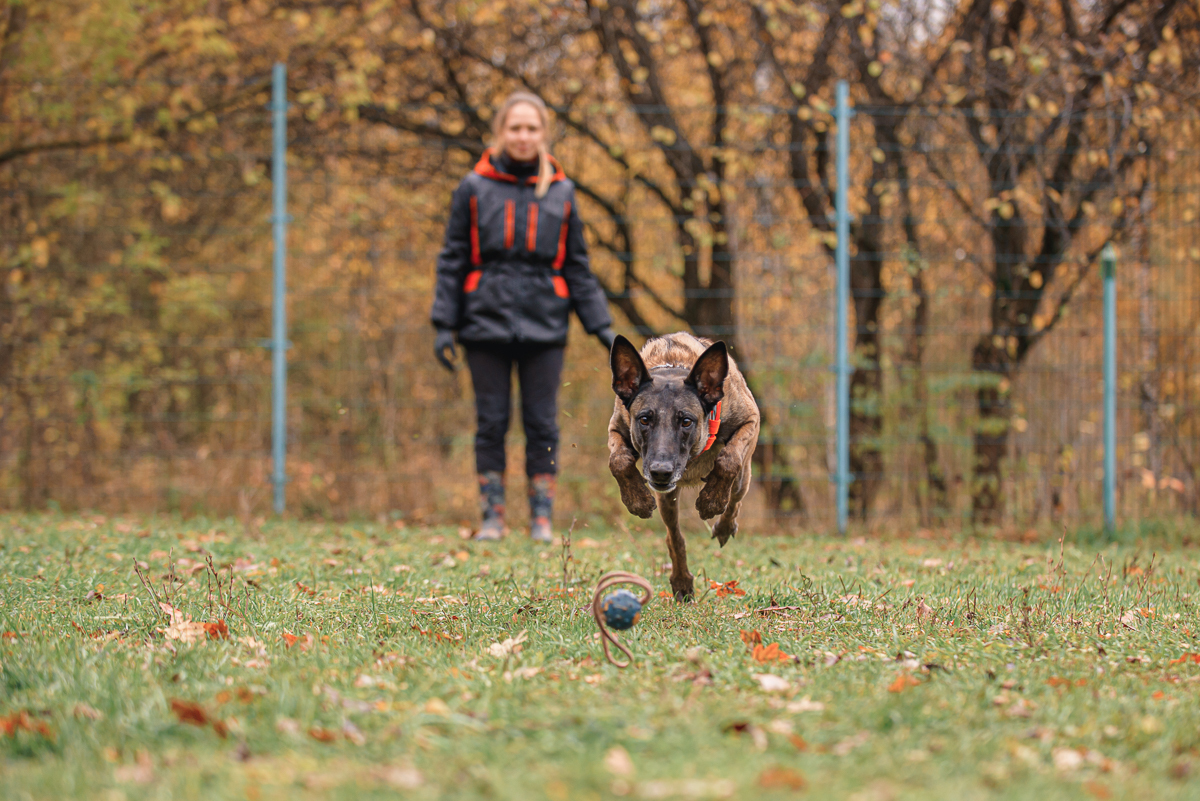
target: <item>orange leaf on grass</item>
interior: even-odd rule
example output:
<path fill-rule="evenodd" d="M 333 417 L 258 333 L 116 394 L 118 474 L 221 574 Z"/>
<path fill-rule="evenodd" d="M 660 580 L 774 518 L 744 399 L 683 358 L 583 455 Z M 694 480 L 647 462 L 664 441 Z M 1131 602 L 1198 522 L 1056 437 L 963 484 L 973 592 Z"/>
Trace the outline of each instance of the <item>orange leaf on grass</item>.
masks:
<path fill-rule="evenodd" d="M 919 686 L 921 682 L 915 677 L 910 674 L 902 674 L 888 687 L 888 691 L 892 693 L 897 693 L 902 692 L 908 688 Z"/>
<path fill-rule="evenodd" d="M 793 769 L 781 766 L 774 766 L 763 771 L 758 778 L 758 783 L 761 787 L 769 789 L 779 789 L 802 790 L 806 788 L 808 783 L 804 775 Z"/>
<path fill-rule="evenodd" d="M 787 662 L 792 660 L 791 655 L 781 651 L 778 643 L 772 643 L 766 646 L 760 645 L 755 646 L 753 652 L 753 656 L 755 660 L 761 663 L 778 662 Z"/>
<path fill-rule="evenodd" d="M 1200 653 L 1187 652 L 1177 659 L 1170 660 L 1168 664 L 1177 664 L 1190 662 L 1200 664 Z"/>
<path fill-rule="evenodd" d="M 311 633 L 300 636 L 294 635 L 284 630 L 281 635 L 289 649 L 298 642 L 302 651 L 307 651 L 315 642 Z"/>
<path fill-rule="evenodd" d="M 21 730 L 36 733 L 47 739 L 53 739 L 53 734 L 48 724 L 31 716 L 27 711 L 23 710 L 12 713 L 5 717 L 0 717 L 0 732 L 9 737 L 15 737 L 17 732 Z"/>
<path fill-rule="evenodd" d="M 178 699 L 172 699 L 170 702 L 171 709 L 181 722 L 187 723 L 201 727 L 207 725 L 209 721 L 206 711 L 198 703 L 190 701 L 185 701 Z"/>
<path fill-rule="evenodd" d="M 15 632 L 11 631 L 6 631 L 0 634 L 0 638 L 7 640 L 10 639 L 15 639 L 19 636 Z"/>
<path fill-rule="evenodd" d="M 733 580 L 723 583 L 710 580 L 710 589 L 715 590 L 715 594 L 719 598 L 730 596 L 742 596 L 746 595 L 746 591 L 738 587 L 739 580 Z"/>
<path fill-rule="evenodd" d="M 1057 676 L 1053 676 L 1046 680 L 1047 685 L 1051 687 L 1082 687 L 1087 685 L 1087 678 L 1081 678 L 1074 680 Z"/>
<path fill-rule="evenodd" d="M 762 639 L 761 635 L 757 630 L 749 632 L 745 630 L 740 630 L 740 636 L 742 641 L 748 646 L 752 647 L 762 643 Z"/>
<path fill-rule="evenodd" d="M 312 738 L 324 743 L 332 742 L 336 739 L 337 735 L 334 731 L 317 726 L 313 726 L 308 733 Z"/>
<path fill-rule="evenodd" d="M 214 622 L 205 622 L 203 626 L 206 634 L 209 639 L 227 639 L 229 636 L 229 631 L 227 625 L 224 620 L 219 619 Z"/>

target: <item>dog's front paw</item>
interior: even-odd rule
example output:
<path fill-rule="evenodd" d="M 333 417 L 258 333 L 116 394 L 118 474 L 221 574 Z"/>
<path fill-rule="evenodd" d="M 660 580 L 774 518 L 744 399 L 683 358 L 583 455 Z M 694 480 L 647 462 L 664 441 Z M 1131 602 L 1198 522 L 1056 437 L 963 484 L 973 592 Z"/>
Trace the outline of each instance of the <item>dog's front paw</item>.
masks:
<path fill-rule="evenodd" d="M 712 538 L 718 540 L 719 545 L 723 548 L 726 543 L 738 533 L 738 525 L 736 521 L 727 521 L 723 518 L 714 525 L 712 532 Z"/>
<path fill-rule="evenodd" d="M 734 478 L 714 473 L 709 476 L 696 501 L 696 508 L 701 518 L 705 520 L 713 518 L 725 511 L 729 502 Z"/>
<path fill-rule="evenodd" d="M 622 501 L 630 513 L 640 518 L 647 519 L 651 517 L 657 506 L 655 498 L 646 485 L 640 478 L 634 481 L 619 482 Z"/>

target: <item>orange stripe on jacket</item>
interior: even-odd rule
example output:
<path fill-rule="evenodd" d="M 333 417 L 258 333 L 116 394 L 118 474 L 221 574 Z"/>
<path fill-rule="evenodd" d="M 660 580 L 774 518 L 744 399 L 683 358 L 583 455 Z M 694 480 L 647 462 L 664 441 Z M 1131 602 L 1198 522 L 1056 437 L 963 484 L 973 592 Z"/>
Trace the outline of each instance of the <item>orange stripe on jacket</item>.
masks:
<path fill-rule="evenodd" d="M 527 227 L 527 243 L 526 241 L 527 250 L 532 251 L 536 250 L 537 238 L 538 214 L 538 207 L 537 203 L 530 203 L 529 207 Z"/>
<path fill-rule="evenodd" d="M 476 269 L 468 273 L 465 279 L 463 288 L 465 293 L 473 293 L 478 287 L 482 274 L 482 270 Z"/>
<path fill-rule="evenodd" d="M 512 248 L 515 237 L 515 201 L 510 199 L 505 201 L 505 249 Z"/>
<path fill-rule="evenodd" d="M 571 210 L 571 204 L 569 201 L 564 203 L 564 218 L 560 230 L 558 247 L 556 257 L 553 264 L 554 270 L 561 270 L 565 261 L 568 234 L 569 218 Z"/>
<path fill-rule="evenodd" d="M 471 264 L 478 267 L 481 263 L 479 229 L 478 220 L 478 201 L 476 196 L 472 195 L 470 198 L 470 231 L 471 253 Z"/>

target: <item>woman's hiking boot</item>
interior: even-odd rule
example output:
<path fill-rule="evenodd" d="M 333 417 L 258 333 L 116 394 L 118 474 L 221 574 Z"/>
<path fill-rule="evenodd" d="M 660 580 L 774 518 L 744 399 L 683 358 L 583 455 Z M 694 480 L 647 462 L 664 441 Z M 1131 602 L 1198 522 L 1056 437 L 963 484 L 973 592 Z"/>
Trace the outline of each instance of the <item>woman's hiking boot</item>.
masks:
<path fill-rule="evenodd" d="M 531 525 L 530 536 L 533 541 L 548 543 L 553 542 L 554 538 L 551 526 L 551 521 L 556 484 L 556 477 L 551 474 L 539 474 L 529 477 L 529 492 Z"/>
<path fill-rule="evenodd" d="M 494 470 L 479 474 L 478 479 L 480 486 L 480 504 L 482 516 L 482 524 L 474 536 L 475 540 L 490 541 L 502 539 L 506 533 L 505 518 L 505 491 L 503 474 Z"/>

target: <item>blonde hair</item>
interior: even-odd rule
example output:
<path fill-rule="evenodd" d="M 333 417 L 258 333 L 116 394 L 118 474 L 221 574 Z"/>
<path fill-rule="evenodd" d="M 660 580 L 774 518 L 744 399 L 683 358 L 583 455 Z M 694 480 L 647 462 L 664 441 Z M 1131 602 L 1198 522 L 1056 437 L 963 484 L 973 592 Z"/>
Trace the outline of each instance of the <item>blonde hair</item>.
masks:
<path fill-rule="evenodd" d="M 555 173 L 544 138 L 549 135 L 549 117 L 547 107 L 540 97 L 529 92 L 517 91 L 507 97 L 494 115 L 492 129 L 495 144 L 499 146 L 508 114 L 517 104 L 525 103 L 534 107 L 540 118 L 544 132 L 543 141 L 538 144 L 539 167 L 535 195 L 539 199 L 545 196 Z"/>

